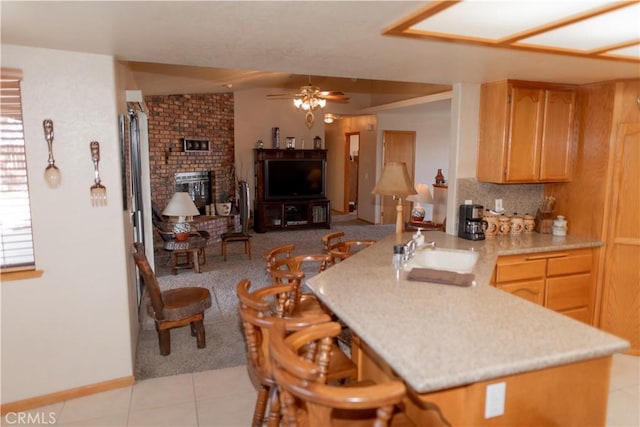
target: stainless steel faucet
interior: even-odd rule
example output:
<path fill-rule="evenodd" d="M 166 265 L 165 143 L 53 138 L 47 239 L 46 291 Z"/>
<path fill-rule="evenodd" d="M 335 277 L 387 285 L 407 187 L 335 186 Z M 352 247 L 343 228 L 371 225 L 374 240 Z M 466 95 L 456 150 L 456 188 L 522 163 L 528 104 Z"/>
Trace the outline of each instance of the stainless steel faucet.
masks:
<path fill-rule="evenodd" d="M 415 254 L 417 248 L 417 244 L 415 240 L 412 238 L 411 240 L 404 244 L 404 247 L 403 260 L 405 263 L 412 258 Z"/>

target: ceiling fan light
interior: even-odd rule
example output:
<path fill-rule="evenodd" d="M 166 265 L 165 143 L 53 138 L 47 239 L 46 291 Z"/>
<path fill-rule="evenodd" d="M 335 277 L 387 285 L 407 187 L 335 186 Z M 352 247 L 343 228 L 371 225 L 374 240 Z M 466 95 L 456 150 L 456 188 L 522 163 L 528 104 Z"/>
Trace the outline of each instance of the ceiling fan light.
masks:
<path fill-rule="evenodd" d="M 349 98 L 345 96 L 342 92 L 328 91 L 320 91 L 319 87 L 313 85 L 309 84 L 300 88 L 300 92 L 291 96 L 283 94 L 275 95 L 269 95 L 270 99 L 282 99 L 283 96 L 291 97 L 295 108 L 305 111 L 305 121 L 309 129 L 313 126 L 314 120 L 313 110 L 318 109 L 324 109 L 328 103 L 325 97 L 329 97 L 331 100 L 335 100 L 343 102 L 348 102 Z M 340 118 L 329 112 L 330 116 L 324 116 L 325 123 L 331 123 L 336 119 Z"/>

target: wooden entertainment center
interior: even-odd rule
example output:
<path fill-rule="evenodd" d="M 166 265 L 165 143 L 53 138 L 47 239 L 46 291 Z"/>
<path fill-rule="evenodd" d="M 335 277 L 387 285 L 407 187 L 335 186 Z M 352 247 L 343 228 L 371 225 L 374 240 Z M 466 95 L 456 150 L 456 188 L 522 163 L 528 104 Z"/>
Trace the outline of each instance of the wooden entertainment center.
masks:
<path fill-rule="evenodd" d="M 330 228 L 331 220 L 331 211 L 330 200 L 326 198 L 324 191 L 326 187 L 326 163 L 327 151 L 319 149 L 310 150 L 300 149 L 254 149 L 255 191 L 255 198 L 254 231 L 261 233 L 271 230 L 280 230 L 318 227 Z M 315 160 L 320 161 L 322 174 L 321 179 L 322 187 L 317 194 L 304 194 L 300 196 L 293 195 L 290 197 L 280 192 L 276 195 L 270 194 L 269 183 L 269 162 L 277 160 L 291 161 L 292 173 L 290 179 L 296 181 L 293 171 L 296 160 Z"/>

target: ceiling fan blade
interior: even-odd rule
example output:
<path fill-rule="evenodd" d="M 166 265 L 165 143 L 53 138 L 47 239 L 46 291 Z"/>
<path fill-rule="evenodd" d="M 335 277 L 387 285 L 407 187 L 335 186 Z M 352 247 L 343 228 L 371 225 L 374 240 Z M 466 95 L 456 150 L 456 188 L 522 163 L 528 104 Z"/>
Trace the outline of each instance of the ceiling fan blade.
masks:
<path fill-rule="evenodd" d="M 344 93 L 339 91 L 320 91 L 319 90 L 318 95 L 323 96 L 329 96 L 333 95 L 338 96 L 344 96 Z"/>
<path fill-rule="evenodd" d="M 304 96 L 303 94 L 269 94 L 268 93 L 267 98 L 272 99 L 285 99 L 298 98 Z"/>
<path fill-rule="evenodd" d="M 288 99 L 313 97 L 335 102 L 349 102 L 350 98 L 344 95 L 344 93 L 339 91 L 321 91 L 319 87 L 310 84 L 300 87 L 299 93 L 289 93 L 273 94 L 267 95 L 267 99 Z"/>
<path fill-rule="evenodd" d="M 336 102 L 347 102 L 351 99 L 349 97 L 342 95 L 320 95 L 322 96 L 318 96 L 318 98 Z"/>

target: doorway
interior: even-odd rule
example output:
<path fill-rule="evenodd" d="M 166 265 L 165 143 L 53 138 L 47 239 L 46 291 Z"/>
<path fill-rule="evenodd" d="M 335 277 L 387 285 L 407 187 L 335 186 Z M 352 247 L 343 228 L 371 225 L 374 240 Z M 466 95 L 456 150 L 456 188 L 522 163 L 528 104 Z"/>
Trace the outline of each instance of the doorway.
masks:
<path fill-rule="evenodd" d="M 353 213 L 357 212 L 358 198 L 358 164 L 359 154 L 360 132 L 350 132 L 345 134 L 345 153 L 344 157 L 345 161 L 344 186 L 344 212 L 349 213 Z"/>
<path fill-rule="evenodd" d="M 415 179 L 415 149 L 416 131 L 383 131 L 383 167 L 388 162 L 405 162 L 411 182 L 414 183 Z M 382 196 L 381 212 L 382 224 L 393 224 L 396 220 L 396 207 L 397 203 L 392 196 Z M 403 222 L 409 221 L 410 209 L 406 200 L 403 200 L 404 209 L 403 211 L 404 215 Z"/>

